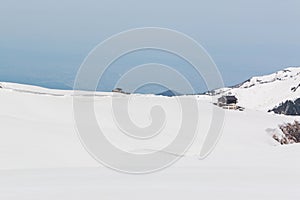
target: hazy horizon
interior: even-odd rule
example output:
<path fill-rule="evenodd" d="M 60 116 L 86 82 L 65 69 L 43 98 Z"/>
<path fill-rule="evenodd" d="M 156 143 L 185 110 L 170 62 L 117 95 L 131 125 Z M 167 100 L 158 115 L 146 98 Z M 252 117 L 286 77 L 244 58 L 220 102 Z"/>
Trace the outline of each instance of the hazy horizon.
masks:
<path fill-rule="evenodd" d="M 192 37 L 206 49 L 213 59 L 221 72 L 226 86 L 234 85 L 242 82 L 253 76 L 268 74 L 290 66 L 300 66 L 299 50 L 300 46 L 300 30 L 299 26 L 300 18 L 299 8 L 300 2 L 295 0 L 284 1 L 270 0 L 262 1 L 241 2 L 232 0 L 224 2 L 220 1 L 191 1 L 187 2 L 159 1 L 143 2 L 135 0 L 119 1 L 73 1 L 69 0 L 45 2 L 31 0 L 24 2 L 3 0 L 0 9 L 0 20 L 1 24 L 0 41 L 0 81 L 23 83 L 61 89 L 71 89 L 77 70 L 88 53 L 99 43 L 111 36 L 125 30 L 141 27 L 163 27 L 173 29 L 184 33 Z M 136 65 L 155 61 L 165 63 L 177 69 L 186 64 L 176 58 L 151 52 L 146 52 L 130 56 L 119 63 L 109 75 L 105 84 L 100 86 L 101 90 L 111 90 L 111 82 L 119 76 L 119 69 L 124 70 Z M 205 91 L 205 86 L 195 81 L 195 86 L 199 93 Z M 192 71 L 186 70 L 186 75 L 193 79 Z"/>

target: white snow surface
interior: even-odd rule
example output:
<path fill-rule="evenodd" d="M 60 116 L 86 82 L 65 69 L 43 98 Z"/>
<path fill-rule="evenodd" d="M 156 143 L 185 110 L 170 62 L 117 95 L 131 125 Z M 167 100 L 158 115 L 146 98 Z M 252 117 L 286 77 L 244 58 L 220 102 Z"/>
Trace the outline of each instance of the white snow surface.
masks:
<path fill-rule="evenodd" d="M 183 158 L 165 170 L 150 174 L 142 175 L 133 175 L 123 174 L 104 167 L 93 159 L 82 146 L 76 132 L 73 118 L 72 91 L 53 90 L 32 86 L 9 83 L 1 83 L 0 98 L 0 200 L 42 200 L 121 199 L 175 199 L 226 199 L 230 200 L 239 199 L 300 199 L 300 173 L 300 145 L 296 144 L 284 146 L 278 145 L 272 138 L 272 134 L 280 132 L 278 125 L 300 119 L 300 117 L 294 117 L 274 114 L 265 112 L 286 99 L 294 99 L 300 96 L 300 88 L 293 93 L 291 89 L 300 83 L 300 68 L 289 68 L 290 71 L 282 71 L 268 76 L 256 77 L 234 89 L 225 89 L 238 96 L 240 106 L 246 107 L 245 111 L 226 110 L 225 121 L 223 126 L 222 135 L 214 151 L 205 160 L 199 160 L 198 156 L 211 121 L 212 100 L 209 96 L 203 95 L 197 96 L 200 113 L 198 137 Z M 180 125 L 180 109 L 175 98 L 150 95 L 134 95 L 129 107 L 132 120 L 139 125 L 144 126 L 150 123 L 149 114 L 151 106 L 159 104 L 164 105 L 167 118 L 165 129 L 159 137 L 141 143 L 121 135 L 114 123 L 112 116 L 111 103 L 112 98 L 122 98 L 122 95 L 114 96 L 110 93 L 97 92 L 95 100 L 95 112 L 98 120 L 102 122 L 104 131 L 111 142 L 128 151 L 136 151 L 148 149 L 159 149 L 174 139 L 174 134 Z M 82 98 L 87 101 L 91 100 L 88 92 Z M 194 98 L 184 96 L 179 98 Z"/>
<path fill-rule="evenodd" d="M 256 77 L 251 78 L 250 80 L 242 84 L 235 88 L 226 88 L 220 89 L 224 92 L 221 94 L 230 94 L 235 95 L 238 99 L 240 106 L 256 110 L 268 111 L 278 105 L 278 104 L 287 100 L 294 100 L 300 97 L 300 67 L 290 67 L 272 74 L 264 76 Z M 291 90 L 295 87 L 295 91 Z M 219 92 L 221 90 L 216 90 Z"/>

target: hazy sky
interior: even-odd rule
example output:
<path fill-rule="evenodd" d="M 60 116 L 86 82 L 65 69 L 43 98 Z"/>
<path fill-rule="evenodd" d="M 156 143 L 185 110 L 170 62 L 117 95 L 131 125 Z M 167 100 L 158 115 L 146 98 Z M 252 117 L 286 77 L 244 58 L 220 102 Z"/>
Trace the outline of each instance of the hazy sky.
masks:
<path fill-rule="evenodd" d="M 121 31 L 133 28 L 149 26 L 163 27 L 177 30 L 190 36 L 200 43 L 208 51 L 221 71 L 226 85 L 232 85 L 245 80 L 252 76 L 268 73 L 281 69 L 287 66 L 300 66 L 300 0 L 254 0 L 250 1 L 216 0 L 203 1 L 199 0 L 190 1 L 156 0 L 147 1 L 139 0 L 127 0 L 121 1 L 107 0 L 86 0 L 82 1 L 70 0 L 49 1 L 33 0 L 0 0 L 0 81 L 9 81 L 27 83 L 62 88 L 71 86 L 77 70 L 85 57 L 93 47 L 108 37 Z"/>

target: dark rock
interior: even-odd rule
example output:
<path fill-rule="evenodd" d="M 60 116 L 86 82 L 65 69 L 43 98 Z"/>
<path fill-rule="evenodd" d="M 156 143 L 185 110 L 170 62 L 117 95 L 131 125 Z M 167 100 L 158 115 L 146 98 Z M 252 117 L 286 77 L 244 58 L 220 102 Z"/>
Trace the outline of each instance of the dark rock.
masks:
<path fill-rule="evenodd" d="M 291 88 L 291 91 L 296 92 L 297 90 L 300 86 L 300 83 L 298 86 L 294 87 Z"/>
<path fill-rule="evenodd" d="M 283 134 L 284 135 L 279 136 L 274 134 L 273 136 L 273 140 L 274 139 L 279 142 L 279 143 L 283 145 L 286 144 L 300 143 L 300 124 L 298 121 L 294 121 L 294 123 L 289 123 L 281 125 L 279 127 L 281 130 Z"/>
<path fill-rule="evenodd" d="M 289 100 L 272 109 L 267 112 L 273 112 L 277 114 L 292 115 L 300 115 L 300 98 L 298 98 L 298 99 L 293 102 L 294 101 Z"/>

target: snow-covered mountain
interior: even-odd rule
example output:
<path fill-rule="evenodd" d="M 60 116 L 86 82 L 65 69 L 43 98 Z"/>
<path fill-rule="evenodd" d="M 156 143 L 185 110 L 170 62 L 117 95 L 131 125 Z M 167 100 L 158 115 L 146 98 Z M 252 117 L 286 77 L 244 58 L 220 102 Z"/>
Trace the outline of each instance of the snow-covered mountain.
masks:
<path fill-rule="evenodd" d="M 299 160 L 300 144 L 281 146 L 272 138 L 272 134 L 280 132 L 278 125 L 296 120 L 300 120 L 299 116 L 293 116 L 276 115 L 260 111 L 269 109 L 286 99 L 293 99 L 299 96 L 300 88 L 298 90 L 300 68 L 289 68 L 268 76 L 256 77 L 234 88 L 223 88 L 224 93 L 231 93 L 237 95 L 240 105 L 246 107 L 245 111 L 225 110 L 225 120 L 222 131 L 222 135 L 212 154 L 203 160 L 199 160 L 198 156 L 212 120 L 212 104 L 210 96 L 206 95 L 198 95 L 197 99 L 200 112 L 197 136 L 191 147 L 179 161 L 169 168 L 161 172 L 142 176 L 133 176 L 121 174 L 104 167 L 94 160 L 84 148 L 75 130 L 75 123 L 73 118 L 72 91 L 54 90 L 31 86 L 9 83 L 0 83 L 0 199 L 11 200 L 35 200 L 42 199 L 46 200 L 117 199 L 143 199 L 147 200 L 160 199 L 222 199 L 226 200 L 245 199 L 299 199 L 300 164 Z M 95 114 L 108 138 L 114 145 L 129 152 L 136 152 L 147 149 L 159 150 L 174 140 L 181 124 L 181 111 L 176 98 L 151 95 L 129 95 L 133 98 L 130 104 L 130 117 L 137 125 L 144 127 L 151 124 L 150 112 L 152 107 L 158 105 L 163 106 L 166 116 L 166 122 L 161 134 L 148 140 L 136 140 L 122 133 L 115 124 L 111 107 L 112 98 L 117 101 L 124 98 L 123 94 L 116 95 L 98 92 L 94 100 Z M 83 102 L 91 101 L 90 93 L 86 92 L 80 96 Z M 177 98 L 194 98 L 191 96 L 181 96 Z M 218 110 L 222 108 L 213 107 Z"/>
<path fill-rule="evenodd" d="M 214 91 L 218 96 L 225 95 L 235 95 L 238 99 L 238 105 L 245 108 L 257 110 L 266 111 L 270 110 L 282 103 L 288 100 L 293 101 L 300 97 L 300 67 L 290 67 L 283 70 L 267 75 L 260 76 L 254 77 L 244 82 L 233 87 L 222 88 Z M 69 90 L 56 90 L 33 86 L 14 83 L 0 83 L 0 87 L 7 90 L 12 90 L 27 93 L 32 93 L 48 95 L 61 96 L 72 96 L 73 92 Z M 167 91 L 157 95 L 172 96 L 179 95 L 174 91 Z M 96 95 L 103 96 L 111 96 L 114 95 L 110 92 L 97 92 Z M 92 93 L 86 92 L 87 96 Z M 143 95 L 146 96 L 154 96 L 152 95 Z"/>
<path fill-rule="evenodd" d="M 274 108 L 274 107 L 287 100 L 295 100 L 300 97 L 300 67 L 290 67 L 285 69 L 269 75 L 254 77 L 236 86 L 229 88 L 223 88 L 216 91 L 216 93 L 220 93 L 220 95 L 224 95 L 229 94 L 235 95 L 238 99 L 239 105 L 243 107 L 251 109 L 267 111 Z"/>

